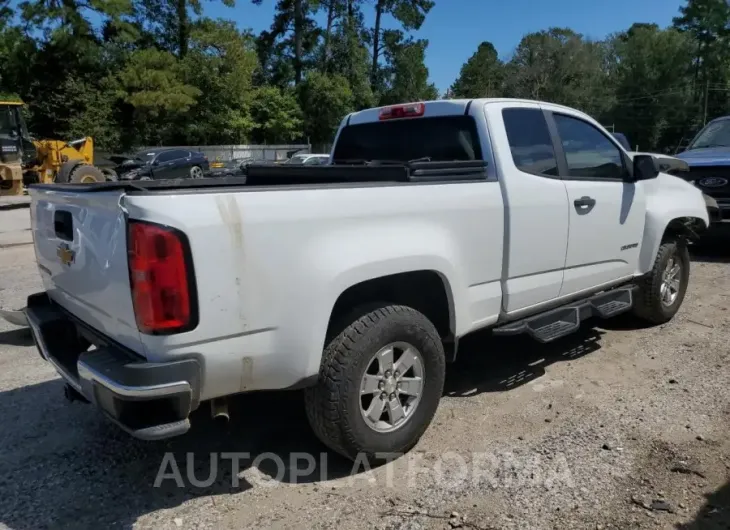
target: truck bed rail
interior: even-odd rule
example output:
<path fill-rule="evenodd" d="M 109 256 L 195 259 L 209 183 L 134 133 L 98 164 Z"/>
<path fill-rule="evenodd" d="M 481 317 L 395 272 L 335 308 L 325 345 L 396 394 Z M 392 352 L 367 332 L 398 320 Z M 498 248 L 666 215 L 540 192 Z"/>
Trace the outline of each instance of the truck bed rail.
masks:
<path fill-rule="evenodd" d="M 188 189 L 200 189 L 226 187 L 255 186 L 267 187 L 273 186 L 346 183 L 371 183 L 424 182 L 462 180 L 480 180 L 486 178 L 486 162 L 481 160 L 469 161 L 437 162 L 423 162 L 398 164 L 389 162 L 381 165 L 368 165 L 338 164 L 323 166 L 291 166 L 249 165 L 246 177 L 228 177 L 197 179 L 141 180 L 102 182 L 79 184 L 32 184 L 28 188 L 87 193 L 120 190 L 135 192 L 148 192 Z"/>

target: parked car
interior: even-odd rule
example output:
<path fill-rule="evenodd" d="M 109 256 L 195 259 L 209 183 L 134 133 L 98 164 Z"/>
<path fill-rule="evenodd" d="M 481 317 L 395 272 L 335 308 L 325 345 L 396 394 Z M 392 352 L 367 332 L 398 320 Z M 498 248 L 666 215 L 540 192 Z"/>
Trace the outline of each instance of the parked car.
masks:
<path fill-rule="evenodd" d="M 720 213 L 719 217 L 723 220 L 730 220 L 730 116 L 724 116 L 711 121 L 694 137 L 684 151 L 675 155 L 680 159 L 684 160 L 689 166 L 689 179 L 700 189 L 716 201 Z"/>
<path fill-rule="evenodd" d="M 288 165 L 325 165 L 329 163 L 330 155 L 324 154 L 296 154 L 281 164 Z"/>
<path fill-rule="evenodd" d="M 113 156 L 109 158 L 119 164 L 114 168 L 120 180 L 150 180 L 192 178 L 196 179 L 203 178 L 209 171 L 209 163 L 207 157 L 199 152 L 174 148 L 157 148 L 142 151 L 130 156 Z"/>
<path fill-rule="evenodd" d="M 477 99 L 414 103 L 355 112 L 345 117 L 336 135 L 332 164 L 317 167 L 250 165 L 247 178 L 237 185 L 218 179 L 179 181 L 30 186 L 32 225 L 36 255 L 45 291 L 28 298 L 27 318 L 39 350 L 66 381 L 68 397 L 92 402 L 120 427 L 138 438 L 157 439 L 183 434 L 190 428 L 189 413 L 207 403 L 215 416 L 227 414 L 226 397 L 242 392 L 304 388 L 307 416 L 316 434 L 330 447 L 348 457 L 377 457 L 410 450 L 430 424 L 443 392 L 446 363 L 455 360 L 461 337 L 486 328 L 499 335 L 526 334 L 541 342 L 551 342 L 577 330 L 585 319 L 632 312 L 635 318 L 654 325 L 669 322 L 681 306 L 691 276 L 686 242 L 708 226 L 708 213 L 700 191 L 683 180 L 659 172 L 653 156 L 627 153 L 611 134 L 583 112 L 553 104 L 504 99 Z"/>

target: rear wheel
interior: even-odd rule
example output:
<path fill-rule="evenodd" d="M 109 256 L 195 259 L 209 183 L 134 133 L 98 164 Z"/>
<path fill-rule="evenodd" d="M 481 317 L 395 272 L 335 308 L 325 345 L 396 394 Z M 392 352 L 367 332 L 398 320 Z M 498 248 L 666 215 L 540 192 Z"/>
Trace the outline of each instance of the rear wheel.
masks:
<path fill-rule="evenodd" d="M 424 315 L 409 307 L 392 305 L 385 305 L 364 314 L 352 322 L 328 344 L 324 352 L 318 385 L 305 391 L 308 420 L 317 436 L 330 448 L 351 459 L 363 454 L 370 460 L 384 459 L 386 455 L 405 452 L 415 445 L 430 423 L 437 408 L 443 388 L 445 373 L 445 359 L 443 347 L 438 333 L 433 325 Z"/>
<path fill-rule="evenodd" d="M 80 164 L 72 170 L 69 176 L 68 182 L 73 183 L 89 183 L 102 182 L 106 181 L 106 178 L 100 169 L 87 164 Z"/>
<path fill-rule="evenodd" d="M 690 259 L 686 243 L 680 239 L 672 239 L 663 241 L 659 248 L 652 271 L 645 276 L 639 283 L 639 291 L 634 306 L 634 314 L 641 319 L 653 324 L 662 324 L 672 319 L 681 305 L 685 295 L 689 279 Z"/>
<path fill-rule="evenodd" d="M 203 171 L 201 167 L 199 166 L 192 166 L 190 170 L 190 177 L 194 179 L 198 179 L 203 178 Z"/>

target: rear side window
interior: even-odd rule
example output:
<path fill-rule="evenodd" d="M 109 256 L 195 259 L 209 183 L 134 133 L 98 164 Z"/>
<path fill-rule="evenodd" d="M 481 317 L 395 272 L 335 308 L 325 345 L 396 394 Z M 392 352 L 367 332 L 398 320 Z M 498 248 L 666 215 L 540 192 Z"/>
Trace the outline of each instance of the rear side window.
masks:
<path fill-rule="evenodd" d="M 177 151 L 167 151 L 159 154 L 157 158 L 158 163 L 159 162 L 166 162 L 174 160 L 178 156 L 176 155 Z"/>
<path fill-rule="evenodd" d="M 436 117 L 399 119 L 390 121 L 383 121 L 347 126 L 343 128 L 335 146 L 333 157 L 335 162 L 350 160 L 388 160 L 404 162 L 428 157 L 433 162 L 467 161 L 482 160 L 482 155 L 476 125 L 472 117 L 461 115 Z"/>
<path fill-rule="evenodd" d="M 544 114 L 540 109 L 518 108 L 509 108 L 502 111 L 504 122 L 512 156 L 516 167 L 522 171 L 533 174 L 551 176 L 558 176 L 557 163 L 553 146 Z"/>

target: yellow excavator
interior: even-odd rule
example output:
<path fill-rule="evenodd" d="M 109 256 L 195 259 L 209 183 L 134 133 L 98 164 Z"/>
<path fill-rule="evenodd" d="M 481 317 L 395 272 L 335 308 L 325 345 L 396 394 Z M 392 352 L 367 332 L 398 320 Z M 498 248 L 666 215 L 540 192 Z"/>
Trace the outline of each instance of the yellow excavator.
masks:
<path fill-rule="evenodd" d="M 35 183 L 84 183 L 116 180 L 116 175 L 113 170 L 103 170 L 94 166 L 94 150 L 93 139 L 89 137 L 73 141 L 68 141 L 44 139 L 40 140 L 31 138 L 22 115 L 23 102 L 0 101 L 0 195 L 23 195 L 26 184 Z"/>

